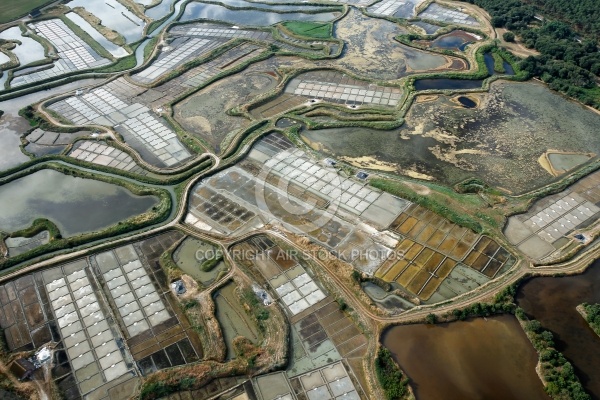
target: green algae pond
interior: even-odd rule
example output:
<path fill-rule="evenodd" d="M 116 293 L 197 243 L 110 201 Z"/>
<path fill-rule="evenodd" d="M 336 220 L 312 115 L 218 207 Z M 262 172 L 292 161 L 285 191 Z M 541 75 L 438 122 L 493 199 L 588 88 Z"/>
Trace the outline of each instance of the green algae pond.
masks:
<path fill-rule="evenodd" d="M 100 230 L 132 217 L 146 212 L 159 203 L 158 197 L 150 196 L 138 196 L 118 185 L 95 180 L 70 176 L 51 169 L 44 169 L 0 186 L 0 231 L 12 232 L 29 227 L 36 218 L 46 218 L 55 223 L 64 237 Z"/>
<path fill-rule="evenodd" d="M 177 265 L 184 273 L 188 274 L 201 283 L 206 286 L 211 284 L 215 281 L 219 274 L 227 269 L 226 264 L 222 261 L 218 262 L 210 271 L 203 271 L 201 268 L 202 264 L 208 259 L 216 256 L 217 248 L 209 243 L 190 237 L 183 241 L 183 243 L 178 247 L 173 256 L 174 260 Z"/>

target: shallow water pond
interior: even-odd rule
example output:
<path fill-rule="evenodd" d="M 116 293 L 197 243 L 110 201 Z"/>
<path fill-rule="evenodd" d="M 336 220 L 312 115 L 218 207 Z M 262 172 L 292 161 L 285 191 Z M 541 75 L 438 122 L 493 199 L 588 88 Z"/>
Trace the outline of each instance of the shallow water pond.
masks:
<path fill-rule="evenodd" d="M 217 248 L 209 243 L 193 238 L 187 238 L 177 249 L 174 255 L 174 260 L 180 269 L 205 285 L 211 285 L 220 273 L 226 269 L 226 264 L 222 261 L 217 264 L 214 268 L 209 271 L 202 271 L 200 267 L 205 260 L 215 257 Z"/>
<path fill-rule="evenodd" d="M 224 338 L 227 348 L 227 359 L 233 359 L 235 355 L 232 344 L 234 338 L 240 336 L 244 336 L 256 345 L 258 342 L 258 332 L 256 324 L 250 318 L 246 312 L 242 307 L 235 291 L 238 287 L 233 282 L 226 285 L 214 294 L 214 299 L 216 306 L 216 316 L 221 326 Z"/>
<path fill-rule="evenodd" d="M 431 48 L 450 49 L 464 51 L 468 45 L 478 40 L 475 36 L 464 31 L 457 30 L 450 33 L 443 35 L 436 39 L 431 43 Z"/>
<path fill-rule="evenodd" d="M 266 9 L 274 11 L 299 11 L 304 12 L 309 11 L 322 10 L 323 6 L 306 5 L 301 3 L 300 4 L 286 5 L 279 5 L 267 4 L 253 1 L 235 0 L 215 0 L 216 2 L 221 3 L 230 7 L 237 8 L 253 8 Z"/>
<path fill-rule="evenodd" d="M 0 231 L 13 232 L 28 227 L 37 218 L 47 218 L 56 224 L 64 237 L 102 229 L 133 216 L 142 214 L 158 203 L 158 199 L 153 196 L 137 196 L 120 186 L 90 179 L 72 177 L 50 169 L 44 169 L 4 185 L 0 186 Z"/>
<path fill-rule="evenodd" d="M 462 105 L 467 108 L 475 108 L 477 105 L 477 103 L 468 97 L 466 96 L 459 96 L 457 99 L 458 102 Z"/>
<path fill-rule="evenodd" d="M 593 156 L 586 154 L 574 154 L 552 153 L 548 153 L 548 159 L 554 169 L 558 171 L 568 171 L 581 165 L 589 161 Z"/>
<path fill-rule="evenodd" d="M 0 53 L 0 65 L 4 64 L 10 61 L 10 57 L 9 57 L 5 54 L 1 52 Z"/>
<path fill-rule="evenodd" d="M 98 31 L 83 18 L 74 12 L 69 12 L 64 15 L 71 20 L 83 30 L 87 33 L 113 56 L 119 58 L 124 57 L 128 55 L 127 51 L 121 47 L 111 42 Z"/>
<path fill-rule="evenodd" d="M 370 282 L 366 282 L 361 285 L 366 294 L 380 306 L 385 309 L 392 312 L 398 312 L 409 309 L 414 307 L 414 305 L 408 301 L 396 295 L 388 293 L 383 289 L 377 285 Z"/>
<path fill-rule="evenodd" d="M 267 26 L 284 21 L 308 21 L 325 22 L 333 20 L 338 14 L 330 12 L 312 14 L 300 13 L 282 13 L 268 12 L 256 10 L 243 10 L 235 11 L 219 5 L 193 2 L 187 5 L 180 21 L 184 22 L 201 18 L 206 19 L 217 20 L 247 26 Z"/>
<path fill-rule="evenodd" d="M 43 46 L 35 40 L 26 36 L 22 36 L 21 29 L 18 27 L 13 27 L 0 32 L 0 39 L 9 40 L 17 40 L 21 42 L 21 46 L 17 44 L 15 48 L 11 50 L 18 58 L 21 66 L 27 65 L 33 62 L 45 59 L 44 50 Z"/>
<path fill-rule="evenodd" d="M 497 400 L 536 400 L 549 399 L 535 371 L 537 355 L 514 316 L 505 315 L 485 319 L 481 318 L 465 321 L 434 325 L 409 325 L 393 327 L 383 334 L 382 343 L 392 352 L 394 357 L 409 377 L 417 399 L 433 399 L 456 400 L 474 399 Z"/>
<path fill-rule="evenodd" d="M 171 5 L 178 0 L 164 0 L 157 5 L 153 7 L 146 9 L 145 15 L 155 20 L 159 20 L 165 16 L 170 13 Z M 149 4 L 144 4 L 147 5 Z"/>
<path fill-rule="evenodd" d="M 128 43 L 134 42 L 142 38 L 142 34 L 145 23 L 139 18 L 129 11 L 129 10 L 116 0 L 91 1 L 85 0 L 74 0 L 68 3 L 69 8 L 82 7 L 93 14 L 101 20 L 103 25 L 116 31 L 123 35 Z"/>
<path fill-rule="evenodd" d="M 386 131 L 364 128 L 347 127 L 316 130 L 303 130 L 301 134 L 302 139 L 313 147 L 340 158 L 358 167 L 384 170 L 409 175 L 408 171 L 413 171 L 447 182 L 459 181 L 468 177 L 469 173 L 458 168 L 448 162 L 436 159 L 431 153 L 430 149 L 439 146 L 444 150 L 448 150 L 448 146 L 440 143 L 431 137 L 424 137 L 420 135 L 407 135 L 408 130 L 404 128 Z"/>

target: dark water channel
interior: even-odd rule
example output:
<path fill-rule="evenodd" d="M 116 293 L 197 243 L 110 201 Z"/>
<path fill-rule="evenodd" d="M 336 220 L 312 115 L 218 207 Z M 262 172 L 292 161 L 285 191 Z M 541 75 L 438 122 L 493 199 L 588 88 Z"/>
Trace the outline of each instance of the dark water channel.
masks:
<path fill-rule="evenodd" d="M 435 78 L 431 79 L 424 79 L 416 80 L 414 84 L 416 90 L 433 90 L 431 89 L 440 90 L 462 90 L 477 89 L 482 87 L 483 80 L 454 79 L 442 78 Z"/>
<path fill-rule="evenodd" d="M 549 277 L 534 278 L 522 285 L 519 290 L 517 299 L 518 303 L 530 317 L 539 320 L 544 328 L 550 330 L 553 334 L 558 348 L 574 366 L 577 374 L 587 391 L 596 399 L 600 399 L 600 338 L 590 329 L 588 324 L 576 310 L 577 306 L 582 303 L 600 303 L 600 259 L 582 275 L 555 278 Z"/>

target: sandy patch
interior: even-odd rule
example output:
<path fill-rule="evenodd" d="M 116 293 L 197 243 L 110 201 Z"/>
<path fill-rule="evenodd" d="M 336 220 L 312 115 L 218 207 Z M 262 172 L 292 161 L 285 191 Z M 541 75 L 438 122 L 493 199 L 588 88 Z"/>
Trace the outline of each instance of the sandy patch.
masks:
<path fill-rule="evenodd" d="M 422 103 L 434 101 L 438 99 L 440 97 L 437 95 L 420 95 L 415 97 L 415 103 Z"/>
<path fill-rule="evenodd" d="M 398 169 L 397 165 L 393 163 L 377 160 L 375 157 L 371 156 L 351 157 L 343 156 L 340 159 L 354 166 L 364 168 L 384 171 L 391 172 L 397 171 Z"/>

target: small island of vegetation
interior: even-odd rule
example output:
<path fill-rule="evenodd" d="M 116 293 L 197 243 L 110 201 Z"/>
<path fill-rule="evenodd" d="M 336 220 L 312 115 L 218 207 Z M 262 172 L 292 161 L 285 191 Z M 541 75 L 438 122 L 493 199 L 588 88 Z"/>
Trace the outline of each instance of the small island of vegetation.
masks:
<path fill-rule="evenodd" d="M 589 324 L 590 326 L 599 337 L 600 335 L 600 303 L 592 304 L 584 303 L 577 307 L 577 310 L 584 318 Z"/>

